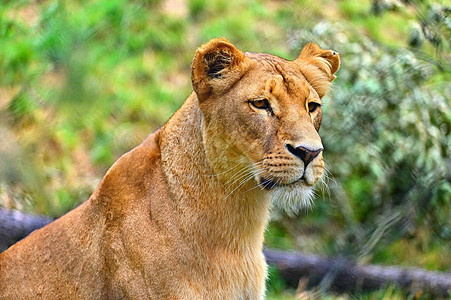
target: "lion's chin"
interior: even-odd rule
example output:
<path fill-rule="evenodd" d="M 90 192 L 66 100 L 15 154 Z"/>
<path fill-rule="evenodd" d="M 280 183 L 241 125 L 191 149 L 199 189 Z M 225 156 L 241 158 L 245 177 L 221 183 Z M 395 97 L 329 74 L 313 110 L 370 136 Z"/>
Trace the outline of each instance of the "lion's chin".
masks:
<path fill-rule="evenodd" d="M 301 210 L 310 208 L 312 206 L 313 202 L 314 193 L 312 188 L 300 182 L 284 186 L 277 186 L 273 187 L 270 191 L 273 204 L 280 209 L 285 211 L 288 214 L 296 214 Z"/>

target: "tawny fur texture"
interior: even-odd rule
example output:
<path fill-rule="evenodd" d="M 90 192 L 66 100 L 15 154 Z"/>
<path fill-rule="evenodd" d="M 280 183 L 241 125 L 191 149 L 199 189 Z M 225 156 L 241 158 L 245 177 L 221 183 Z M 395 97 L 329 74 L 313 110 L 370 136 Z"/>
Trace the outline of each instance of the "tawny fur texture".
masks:
<path fill-rule="evenodd" d="M 288 210 L 304 205 L 310 201 L 311 188 L 323 174 L 322 144 L 318 132 L 321 121 L 321 100 L 339 66 L 338 54 L 329 50 L 323 50 L 311 43 L 306 46 L 298 59 L 291 61 L 267 54 L 243 53 L 225 39 L 214 39 L 198 49 L 192 63 L 192 81 L 194 90 L 183 105 L 163 127 L 152 134 L 140 145 L 120 158 L 107 173 L 89 200 L 56 221 L 35 232 L 0 255 L 0 299 L 263 299 L 265 290 L 266 264 L 262 252 L 263 236 L 272 202 Z"/>

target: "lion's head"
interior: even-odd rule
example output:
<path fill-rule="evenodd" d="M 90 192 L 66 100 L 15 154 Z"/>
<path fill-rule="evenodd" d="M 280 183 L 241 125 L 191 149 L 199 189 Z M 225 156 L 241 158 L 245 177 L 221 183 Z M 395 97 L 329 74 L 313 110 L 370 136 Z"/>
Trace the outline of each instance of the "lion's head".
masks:
<path fill-rule="evenodd" d="M 219 174 L 228 174 L 223 177 L 238 184 L 252 184 L 271 193 L 276 204 L 288 210 L 295 209 L 310 202 L 313 186 L 323 175 L 323 146 L 318 131 L 322 120 L 321 99 L 326 93 L 335 73 L 339 67 L 339 54 L 330 50 L 323 50 L 313 43 L 306 44 L 297 60 L 289 61 L 273 55 L 258 53 L 243 53 L 226 39 L 217 39 L 209 42 L 198 49 L 192 64 L 192 81 L 204 119 L 204 143 L 211 166 Z"/>

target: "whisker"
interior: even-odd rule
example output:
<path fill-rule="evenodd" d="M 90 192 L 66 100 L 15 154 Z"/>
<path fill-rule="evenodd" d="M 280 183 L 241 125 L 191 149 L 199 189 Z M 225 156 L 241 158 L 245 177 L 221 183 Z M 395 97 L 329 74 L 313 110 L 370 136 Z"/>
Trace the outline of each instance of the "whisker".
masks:
<path fill-rule="evenodd" d="M 264 182 L 260 182 L 260 183 L 250 189 L 247 190 L 242 193 L 246 193 L 260 187 L 262 187 L 262 191 L 264 187 L 263 188 Z M 259 175 L 263 173 L 263 171 L 260 171 L 257 173 L 253 175 L 255 176 Z"/>
<path fill-rule="evenodd" d="M 252 171 L 249 165 L 246 169 L 240 171 L 239 174 L 235 174 L 237 175 L 233 177 L 237 177 L 232 181 L 234 182 L 229 183 L 232 179 L 232 178 L 227 181 L 225 185 L 226 185 L 226 190 L 233 186 L 236 182 L 238 182 L 243 178 L 244 178 L 249 175 Z"/>
<path fill-rule="evenodd" d="M 208 174 L 203 176 L 209 176 L 214 177 L 212 176 L 217 176 L 228 173 L 229 172 L 234 169 L 241 164 L 243 163 L 240 162 L 231 168 L 225 171 L 215 174 Z"/>
<path fill-rule="evenodd" d="M 256 163 L 252 164 L 251 164 L 247 166 L 246 166 L 238 171 L 232 176 L 229 178 L 225 184 L 226 185 L 227 185 L 233 180 L 237 177 L 240 177 L 250 169 L 256 165 L 258 164 Z M 235 180 L 232 184 L 237 181 Z"/>
<path fill-rule="evenodd" d="M 247 176 L 250 175 L 254 176 L 255 172 L 259 170 L 253 170 L 251 169 L 261 165 L 263 163 L 261 162 L 255 162 L 257 163 L 253 163 L 247 166 L 238 172 L 227 181 L 225 185 L 226 185 L 226 188 L 225 189 L 227 190 L 233 186 L 236 182 L 238 182 Z M 234 182 L 228 183 L 234 178 L 236 178 L 232 181 Z"/>
<path fill-rule="evenodd" d="M 248 178 L 244 180 L 224 198 L 223 201 L 225 200 L 234 192 L 240 187 L 246 183 L 251 179 L 255 177 L 251 174 L 247 174 L 250 176 Z"/>

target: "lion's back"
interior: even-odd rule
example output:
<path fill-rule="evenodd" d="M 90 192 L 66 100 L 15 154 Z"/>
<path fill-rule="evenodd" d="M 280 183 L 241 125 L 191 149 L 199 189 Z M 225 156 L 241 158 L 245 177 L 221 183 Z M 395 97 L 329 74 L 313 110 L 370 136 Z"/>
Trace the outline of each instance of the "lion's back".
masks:
<path fill-rule="evenodd" d="M 0 299 L 30 299 L 38 297 L 45 299 L 94 299 L 125 296 L 133 298 L 141 298 L 148 295 L 144 290 L 155 283 L 156 278 L 146 282 L 142 277 L 140 272 L 135 272 L 139 266 L 135 262 L 144 260 L 146 264 L 154 264 L 149 270 L 155 270 L 155 266 L 163 268 L 172 254 L 154 250 L 163 247 L 162 243 L 177 245 L 177 232 L 166 227 L 173 211 L 168 200 L 169 196 L 159 163 L 160 157 L 157 143 L 157 134 L 153 133 L 146 141 L 123 156 L 111 167 L 89 200 L 57 220 L 38 230 L 0 254 Z M 137 249 L 146 250 L 148 257 L 143 257 Z M 166 220 L 159 220 L 162 216 Z"/>

